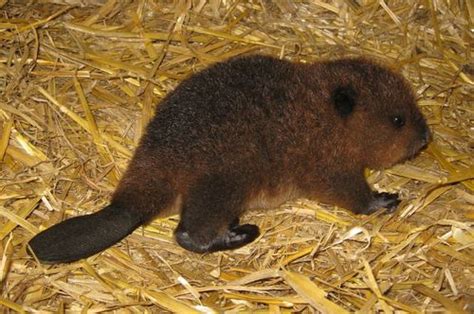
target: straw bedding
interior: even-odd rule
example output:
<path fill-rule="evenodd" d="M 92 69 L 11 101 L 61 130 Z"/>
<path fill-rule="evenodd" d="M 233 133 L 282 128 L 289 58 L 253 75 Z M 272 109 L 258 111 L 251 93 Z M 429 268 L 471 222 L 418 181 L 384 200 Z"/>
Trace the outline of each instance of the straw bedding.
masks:
<path fill-rule="evenodd" d="M 74 0 L 4 1 L 0 1 L 0 294 L 0 308 L 4 312 L 201 312 L 351 312 L 474 312 L 474 237 L 473 96 L 474 64 L 472 58 L 473 1 L 405 1 L 371 0 L 321 1 L 256 1 L 198 0 L 160 1 Z M 125 169 L 143 129 L 160 100 L 186 76 L 212 63 L 237 55 L 259 52 L 303 62 L 352 55 L 368 56 L 399 67 L 415 86 L 420 105 L 434 133 L 434 143 L 415 160 L 384 171 L 368 171 L 369 181 L 379 190 L 400 193 L 405 201 L 394 215 L 354 216 L 344 210 L 306 200 L 295 200 L 268 212 L 252 211 L 243 218 L 259 225 L 264 234 L 254 243 L 235 251 L 203 255 L 187 252 L 174 243 L 172 233 L 178 217 L 157 220 L 140 229 L 119 244 L 87 260 L 54 266 L 41 265 L 26 253 L 26 244 L 35 233 L 67 217 L 89 213 L 103 207 Z"/>

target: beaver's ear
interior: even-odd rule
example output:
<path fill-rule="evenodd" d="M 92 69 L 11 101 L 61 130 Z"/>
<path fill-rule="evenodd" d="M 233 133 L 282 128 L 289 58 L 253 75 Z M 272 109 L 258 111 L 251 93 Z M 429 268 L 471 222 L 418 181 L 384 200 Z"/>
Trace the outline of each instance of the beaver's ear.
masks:
<path fill-rule="evenodd" d="M 339 115 L 344 118 L 350 115 L 354 109 L 356 102 L 357 95 L 354 89 L 350 86 L 341 86 L 334 89 L 331 96 L 334 105 Z"/>

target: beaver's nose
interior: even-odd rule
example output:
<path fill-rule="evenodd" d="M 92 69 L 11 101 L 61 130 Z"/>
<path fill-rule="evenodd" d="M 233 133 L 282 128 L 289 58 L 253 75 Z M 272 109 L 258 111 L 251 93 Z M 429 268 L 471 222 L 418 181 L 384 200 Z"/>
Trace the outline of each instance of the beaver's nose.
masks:
<path fill-rule="evenodd" d="M 430 143 L 432 139 L 432 135 L 430 130 L 425 124 L 424 130 L 422 132 L 422 138 L 421 142 L 422 144 L 422 148 L 424 148 Z"/>

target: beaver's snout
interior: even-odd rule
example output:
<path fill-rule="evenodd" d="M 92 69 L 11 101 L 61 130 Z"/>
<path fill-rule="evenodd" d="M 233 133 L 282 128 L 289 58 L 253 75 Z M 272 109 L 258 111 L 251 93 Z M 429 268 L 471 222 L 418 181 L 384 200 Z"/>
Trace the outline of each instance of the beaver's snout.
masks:
<path fill-rule="evenodd" d="M 420 150 L 421 150 L 425 149 L 432 140 L 432 134 L 429 128 L 425 125 L 423 130 L 422 133 L 421 145 Z"/>

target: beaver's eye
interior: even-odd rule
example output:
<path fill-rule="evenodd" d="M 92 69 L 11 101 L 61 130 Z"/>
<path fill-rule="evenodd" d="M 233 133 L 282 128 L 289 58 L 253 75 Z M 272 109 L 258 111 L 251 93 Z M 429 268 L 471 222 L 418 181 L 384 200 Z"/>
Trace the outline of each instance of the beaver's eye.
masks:
<path fill-rule="evenodd" d="M 401 116 L 399 115 L 397 115 L 392 117 L 392 121 L 393 125 L 397 128 L 400 128 L 404 126 L 405 124 L 405 119 Z"/>

